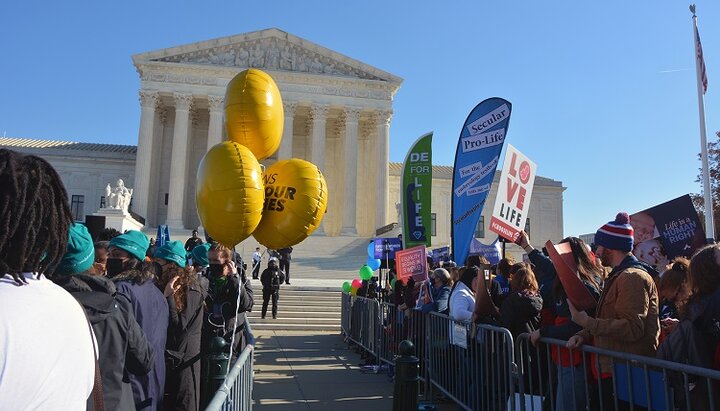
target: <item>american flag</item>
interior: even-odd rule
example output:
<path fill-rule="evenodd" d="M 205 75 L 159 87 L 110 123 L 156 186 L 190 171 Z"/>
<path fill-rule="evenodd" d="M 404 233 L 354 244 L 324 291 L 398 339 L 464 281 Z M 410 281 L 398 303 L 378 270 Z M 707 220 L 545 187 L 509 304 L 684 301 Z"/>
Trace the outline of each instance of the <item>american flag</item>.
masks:
<path fill-rule="evenodd" d="M 696 58 L 697 58 L 701 73 L 701 79 L 703 87 L 703 95 L 707 92 L 708 85 L 708 81 L 706 73 L 706 67 L 704 61 L 703 52 L 698 30 L 696 24 L 695 27 L 696 52 Z"/>

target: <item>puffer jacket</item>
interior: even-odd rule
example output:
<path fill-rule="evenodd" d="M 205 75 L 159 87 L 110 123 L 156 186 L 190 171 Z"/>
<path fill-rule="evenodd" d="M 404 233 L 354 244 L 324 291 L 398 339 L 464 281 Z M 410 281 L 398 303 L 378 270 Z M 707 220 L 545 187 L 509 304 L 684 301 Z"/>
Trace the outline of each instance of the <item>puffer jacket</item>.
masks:
<path fill-rule="evenodd" d="M 658 295 L 655 282 L 645 268 L 634 256 L 628 255 L 619 266 L 613 269 L 606 280 L 603 292 L 598 303 L 595 318 L 589 318 L 582 331 L 578 333 L 587 342 L 592 341 L 595 346 L 609 350 L 645 356 L 654 357 L 658 346 L 659 328 L 658 309 Z M 609 358 L 600 356 L 599 360 L 601 376 L 610 376 L 612 372 L 612 363 Z"/>
<path fill-rule="evenodd" d="M 146 375 L 152 369 L 154 354 L 142 330 L 132 314 L 128 312 L 127 308 L 116 300 L 116 286 L 107 278 L 80 274 L 69 276 L 56 276 L 53 280 L 77 299 L 84 308 L 91 323 L 97 340 L 100 370 L 103 384 L 104 403 L 107 410 L 136 410 L 131 384 L 124 380 L 124 374 Z M 87 404 L 92 407 L 92 397 Z"/>

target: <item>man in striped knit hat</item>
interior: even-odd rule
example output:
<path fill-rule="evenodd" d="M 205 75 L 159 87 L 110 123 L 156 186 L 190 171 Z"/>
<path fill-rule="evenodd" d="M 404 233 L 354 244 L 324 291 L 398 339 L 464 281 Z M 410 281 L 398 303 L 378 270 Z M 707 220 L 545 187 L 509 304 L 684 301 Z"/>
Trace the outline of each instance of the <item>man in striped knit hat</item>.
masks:
<path fill-rule="evenodd" d="M 633 256 L 633 230 L 627 213 L 619 213 L 614 220 L 602 226 L 595 235 L 596 253 L 604 265 L 613 269 L 605 280 L 603 290 L 597 306 L 595 318 L 589 317 L 586 312 L 577 310 L 569 303 L 573 321 L 584 328 L 568 341 L 568 348 L 576 348 L 585 343 L 591 343 L 598 347 L 621 352 L 654 357 L 657 349 L 659 332 L 658 307 L 658 295 L 655 283 L 649 272 L 648 267 Z M 613 403 L 613 365 L 610 358 L 600 356 L 599 361 L 599 370 L 593 370 L 602 381 L 600 396 L 604 407 L 611 407 Z"/>

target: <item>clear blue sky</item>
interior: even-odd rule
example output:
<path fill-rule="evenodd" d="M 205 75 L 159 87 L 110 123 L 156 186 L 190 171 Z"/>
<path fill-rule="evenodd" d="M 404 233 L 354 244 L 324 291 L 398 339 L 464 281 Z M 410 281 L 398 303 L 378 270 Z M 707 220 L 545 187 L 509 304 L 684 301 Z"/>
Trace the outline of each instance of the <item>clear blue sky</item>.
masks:
<path fill-rule="evenodd" d="M 401 162 L 411 142 L 424 132 L 434 130 L 434 164 L 451 165 L 460 129 L 469 111 L 481 100 L 495 95 L 508 99 L 514 107 L 507 141 L 536 161 L 539 174 L 561 181 L 567 187 L 564 198 L 565 235 L 593 232 L 620 210 L 634 212 L 701 188 L 694 181 L 698 171 L 699 133 L 691 19 L 687 3 L 678 1 L 598 2 L 455 1 L 437 2 L 374 1 L 361 2 L 277 1 L 192 2 L 146 1 L 103 2 L 7 1 L 0 4 L 0 59 L 0 131 L 14 137 L 136 144 L 139 120 L 138 76 L 129 58 L 132 54 L 246 32 L 275 27 L 402 77 L 404 82 L 395 99 L 391 136 L 391 160 Z M 698 2 L 699 21 L 710 85 L 705 99 L 709 139 L 720 127 L 720 1 L 702 0 Z"/>

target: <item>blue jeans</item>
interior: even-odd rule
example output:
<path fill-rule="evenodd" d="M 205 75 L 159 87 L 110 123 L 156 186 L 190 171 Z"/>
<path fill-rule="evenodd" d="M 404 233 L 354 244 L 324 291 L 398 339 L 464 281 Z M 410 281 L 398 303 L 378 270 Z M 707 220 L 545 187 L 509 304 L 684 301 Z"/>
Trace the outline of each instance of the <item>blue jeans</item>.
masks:
<path fill-rule="evenodd" d="M 585 410 L 586 402 L 585 371 L 582 366 L 575 367 L 571 366 L 567 367 L 558 365 L 558 384 L 556 394 L 556 411 Z"/>

